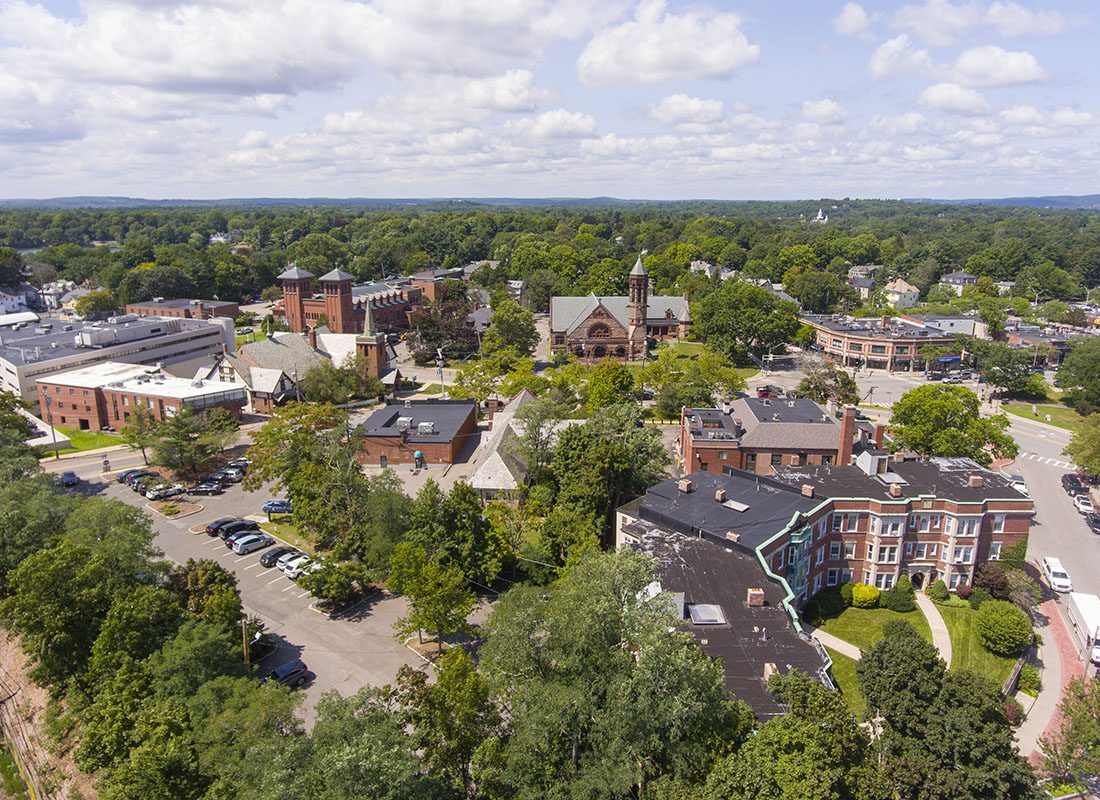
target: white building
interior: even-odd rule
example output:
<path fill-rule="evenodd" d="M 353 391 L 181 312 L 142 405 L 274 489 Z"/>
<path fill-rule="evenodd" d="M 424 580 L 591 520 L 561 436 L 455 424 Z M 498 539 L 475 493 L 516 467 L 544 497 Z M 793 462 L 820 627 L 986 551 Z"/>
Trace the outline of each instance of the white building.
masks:
<path fill-rule="evenodd" d="M 884 292 L 889 305 L 900 310 L 912 308 L 916 306 L 919 299 L 920 291 L 918 287 L 912 285 L 899 277 L 884 286 Z"/>

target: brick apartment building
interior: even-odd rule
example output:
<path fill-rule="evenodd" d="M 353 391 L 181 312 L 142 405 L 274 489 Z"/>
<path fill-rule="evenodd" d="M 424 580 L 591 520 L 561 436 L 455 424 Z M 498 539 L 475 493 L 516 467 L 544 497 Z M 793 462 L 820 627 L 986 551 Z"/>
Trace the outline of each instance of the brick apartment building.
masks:
<path fill-rule="evenodd" d="M 194 319 L 209 319 L 215 317 L 224 317 L 235 319 L 240 316 L 239 305 L 234 302 L 214 300 L 153 298 L 152 300 L 127 304 L 125 308 L 125 313 L 143 317 L 160 317 Z"/>
<path fill-rule="evenodd" d="M 740 397 L 717 408 L 682 408 L 679 452 L 685 471 L 704 470 L 721 474 L 726 468 L 744 470 L 762 475 L 772 475 L 773 468 L 783 466 L 849 464 L 854 454 L 868 448 L 882 448 L 885 426 L 856 421 L 856 408 L 850 406 L 844 409 L 840 417 L 807 398 L 776 399 Z"/>
<path fill-rule="evenodd" d="M 761 713 L 771 706 L 762 683 L 778 663 L 813 671 L 796 613 L 817 592 L 850 580 L 888 589 L 905 573 L 918 588 L 942 578 L 951 588 L 972 581 L 977 564 L 998 560 L 1004 550 L 1027 536 L 1035 509 L 1032 500 L 1011 487 L 1006 478 L 964 458 L 894 458 L 881 451 L 865 450 L 852 466 L 822 465 L 778 468 L 773 478 L 738 470 L 721 474 L 699 471 L 654 485 L 644 495 L 616 510 L 616 543 L 656 555 L 662 588 L 679 596 L 686 605 L 699 604 L 708 608 L 708 621 L 691 625 L 704 650 L 723 657 L 727 686 Z M 817 664 L 828 662 L 824 653 L 817 652 Z M 770 621 L 764 609 L 774 609 Z"/>
<path fill-rule="evenodd" d="M 476 400 L 389 400 L 385 407 L 374 412 L 359 428 L 362 439 L 360 460 L 366 465 L 383 466 L 415 462 L 419 458 L 423 464 L 450 464 L 458 461 L 464 450 L 472 444 L 477 432 L 477 418 L 478 404 Z"/>
<path fill-rule="evenodd" d="M 314 275 L 292 264 L 279 276 L 285 296 L 273 310 L 274 315 L 283 319 L 291 332 L 302 333 L 324 321 L 332 333 L 355 334 L 363 331 L 369 305 L 375 332 L 387 333 L 410 330 L 411 316 L 422 304 L 422 289 L 410 283 L 378 282 L 355 284 L 353 275 L 335 269 L 318 279 L 322 291 L 317 295 L 313 289 Z"/>
<path fill-rule="evenodd" d="M 82 369 L 38 379 L 40 412 L 44 420 L 52 416 L 54 424 L 83 430 L 98 431 L 108 427 L 118 429 L 128 424 L 134 408 L 140 406 L 146 407 L 157 421 L 173 415 L 184 405 L 198 412 L 214 407 L 224 407 L 238 418 L 248 399 L 245 389 L 209 381 L 191 380 L 168 375 L 156 368 L 117 362 L 106 362 Z"/>

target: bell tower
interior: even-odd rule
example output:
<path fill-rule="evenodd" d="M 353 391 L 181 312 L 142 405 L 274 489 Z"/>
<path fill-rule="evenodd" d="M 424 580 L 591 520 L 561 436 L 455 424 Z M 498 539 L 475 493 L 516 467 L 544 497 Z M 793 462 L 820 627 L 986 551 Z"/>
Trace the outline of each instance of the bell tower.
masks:
<path fill-rule="evenodd" d="M 647 314 L 648 296 L 648 278 L 643 261 L 644 252 L 639 256 L 628 278 L 628 317 L 631 328 L 639 327 L 644 331 Z"/>
<path fill-rule="evenodd" d="M 328 328 L 335 333 L 355 333 L 352 290 L 353 276 L 336 269 L 319 278 L 323 288 L 325 314 L 328 321 Z"/>
<path fill-rule="evenodd" d="M 311 295 L 313 274 L 298 267 L 293 262 L 288 265 L 288 269 L 278 276 L 283 288 L 285 317 L 289 330 L 296 333 L 303 333 L 306 329 L 304 303 L 305 299 Z"/>

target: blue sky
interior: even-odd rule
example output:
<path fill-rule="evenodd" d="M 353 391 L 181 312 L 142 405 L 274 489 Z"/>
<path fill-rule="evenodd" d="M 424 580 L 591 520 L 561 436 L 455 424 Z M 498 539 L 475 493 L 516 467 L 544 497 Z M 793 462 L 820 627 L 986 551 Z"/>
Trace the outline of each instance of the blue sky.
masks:
<path fill-rule="evenodd" d="M 54 0 L 0 0 L 0 195 L 10 197 L 103 194 L 155 197 L 300 196 L 613 196 L 635 198 L 959 197 L 1100 192 L 1100 98 L 1095 73 L 1097 34 L 1091 2 L 913 0 L 908 2 L 601 0 Z"/>

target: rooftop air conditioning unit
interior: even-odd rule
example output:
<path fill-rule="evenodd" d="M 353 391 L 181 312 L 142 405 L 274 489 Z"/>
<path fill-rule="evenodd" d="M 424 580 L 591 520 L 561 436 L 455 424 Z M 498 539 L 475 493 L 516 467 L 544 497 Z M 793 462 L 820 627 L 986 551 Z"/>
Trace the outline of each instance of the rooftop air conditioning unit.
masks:
<path fill-rule="evenodd" d="M 396 426 L 399 431 L 406 431 L 410 429 L 412 422 L 411 417 L 399 417 L 397 420 Z"/>
<path fill-rule="evenodd" d="M 419 435 L 430 435 L 435 433 L 435 429 L 434 422 L 428 421 L 426 422 L 420 422 L 417 427 L 417 431 Z"/>

